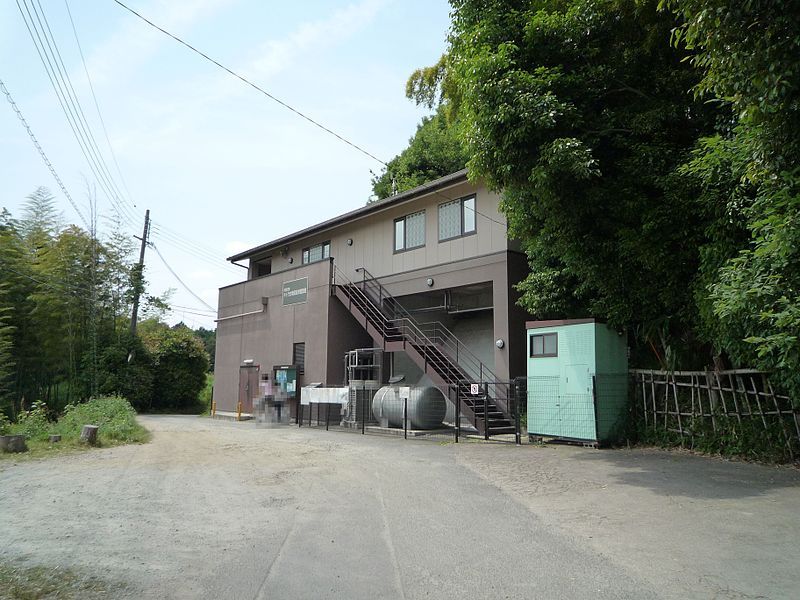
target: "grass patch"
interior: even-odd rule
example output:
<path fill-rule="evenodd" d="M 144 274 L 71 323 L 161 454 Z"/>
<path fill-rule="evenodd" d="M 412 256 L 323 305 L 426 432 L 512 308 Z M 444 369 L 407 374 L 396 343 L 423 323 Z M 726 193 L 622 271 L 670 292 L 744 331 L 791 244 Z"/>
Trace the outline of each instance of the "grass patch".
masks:
<path fill-rule="evenodd" d="M 30 600 L 45 599 L 60 600 L 110 598 L 116 597 L 127 586 L 106 581 L 96 577 L 85 575 L 73 570 L 59 567 L 29 566 L 17 566 L 10 564 L 0 564 L 0 600 Z"/>
<path fill-rule="evenodd" d="M 48 421 L 46 414 L 46 407 L 41 403 L 36 403 L 32 410 L 21 416 L 18 422 L 7 427 L 7 433 L 13 435 L 25 435 L 29 453 L 0 453 L 0 460 L 18 460 L 24 458 L 34 458 L 74 452 L 88 448 L 86 444 L 80 441 L 80 435 L 83 424 L 99 425 L 97 446 L 107 447 L 125 444 L 147 442 L 150 438 L 149 432 L 136 421 L 136 412 L 124 398 L 113 396 L 93 399 L 85 403 L 67 406 L 63 415 L 56 422 Z M 63 437 L 60 442 L 52 443 L 48 441 L 51 434 L 59 434 Z"/>

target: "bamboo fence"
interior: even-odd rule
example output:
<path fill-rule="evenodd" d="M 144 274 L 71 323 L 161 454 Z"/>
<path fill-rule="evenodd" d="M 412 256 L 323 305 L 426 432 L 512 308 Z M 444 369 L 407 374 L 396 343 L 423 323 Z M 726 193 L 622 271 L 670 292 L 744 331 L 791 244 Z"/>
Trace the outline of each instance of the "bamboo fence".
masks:
<path fill-rule="evenodd" d="M 629 372 L 634 379 L 635 409 L 645 427 L 679 434 L 682 446 L 685 440 L 704 435 L 705 430 L 716 433 L 725 426 L 724 420 L 733 420 L 740 425 L 761 426 L 765 431 L 778 430 L 790 457 L 795 458 L 794 449 L 800 445 L 800 409 L 794 407 L 789 396 L 776 394 L 766 373 L 757 370 L 743 369 L 720 371 L 663 371 L 634 369 Z"/>

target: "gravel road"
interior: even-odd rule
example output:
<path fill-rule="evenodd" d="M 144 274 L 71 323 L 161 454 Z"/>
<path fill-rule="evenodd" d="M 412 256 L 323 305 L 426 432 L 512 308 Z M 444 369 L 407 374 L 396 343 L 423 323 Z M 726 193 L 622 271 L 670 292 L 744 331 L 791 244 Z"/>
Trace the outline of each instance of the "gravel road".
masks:
<path fill-rule="evenodd" d="M 139 419 L 154 435 L 150 444 L 98 450 L 41 461 L 0 464 L 0 562 L 68 566 L 126 585 L 129 598 L 346 598 L 566 598 L 708 598 L 712 599 L 798 598 L 800 587 L 796 542 L 800 533 L 800 471 L 729 462 L 677 453 L 469 443 L 445 444 L 293 428 L 260 429 L 254 425 L 190 417 L 150 416 Z"/>

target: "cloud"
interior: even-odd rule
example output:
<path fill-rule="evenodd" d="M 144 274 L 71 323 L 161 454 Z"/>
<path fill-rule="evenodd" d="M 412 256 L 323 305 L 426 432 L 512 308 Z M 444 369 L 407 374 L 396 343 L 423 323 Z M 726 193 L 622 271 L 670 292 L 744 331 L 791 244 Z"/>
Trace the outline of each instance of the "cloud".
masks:
<path fill-rule="evenodd" d="M 115 80 L 124 79 L 139 65 L 146 62 L 156 51 L 161 44 L 175 42 L 120 7 L 121 15 L 120 20 L 125 24 L 110 36 L 105 43 L 97 45 L 87 59 L 87 65 L 95 85 L 108 85 Z M 134 8 L 142 15 L 167 30 L 178 34 L 182 30 L 187 29 L 196 22 L 209 17 L 225 6 L 231 3 L 231 0 L 193 0 L 189 2 L 169 1 L 157 1 L 148 7 Z"/>
<path fill-rule="evenodd" d="M 379 0 L 366 0 L 359 3 L 350 5 L 321 20 L 303 23 L 283 40 L 270 40 L 263 44 L 256 58 L 252 59 L 251 64 L 245 67 L 247 72 L 260 78 L 267 78 L 280 72 L 289 67 L 298 54 L 311 50 L 319 46 L 329 46 L 349 37 L 373 20 L 386 2 Z"/>

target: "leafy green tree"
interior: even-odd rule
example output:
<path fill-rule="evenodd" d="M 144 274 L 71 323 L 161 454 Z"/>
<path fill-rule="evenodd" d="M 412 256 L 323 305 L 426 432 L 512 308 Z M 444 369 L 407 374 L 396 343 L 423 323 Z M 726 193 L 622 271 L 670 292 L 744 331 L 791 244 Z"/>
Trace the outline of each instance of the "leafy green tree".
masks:
<path fill-rule="evenodd" d="M 414 136 L 410 138 L 408 147 L 392 160 L 380 175 L 373 178 L 373 193 L 376 199 L 382 199 L 420 185 L 464 168 L 467 160 L 466 151 L 457 133 L 457 125 L 448 121 L 443 106 L 433 115 L 422 119 Z"/>
<path fill-rule="evenodd" d="M 457 87 L 458 120 L 462 121 L 471 178 L 483 178 L 494 190 L 501 190 L 511 235 L 522 241 L 532 272 L 521 285 L 523 306 L 538 317 L 590 315 L 607 319 L 614 326 L 631 328 L 663 364 L 678 364 L 681 350 L 703 348 L 694 335 L 698 318 L 692 292 L 697 285 L 699 254 L 715 212 L 697 203 L 698 182 L 677 170 L 687 160 L 698 137 L 712 133 L 717 110 L 686 93 L 700 80 L 696 70 L 685 59 L 688 53 L 669 44 L 675 18 L 656 9 L 656 1 L 617 0 L 505 1 L 453 0 L 448 82 Z"/>
<path fill-rule="evenodd" d="M 731 219 L 746 225 L 746 237 L 720 261 L 717 277 L 708 277 L 711 306 L 707 314 L 715 343 L 739 364 L 778 370 L 785 386 L 800 398 L 800 232 L 800 49 L 800 14 L 795 3 L 773 0 L 738 2 L 731 0 L 666 0 L 661 5 L 672 10 L 682 20 L 672 39 L 676 46 L 691 50 L 691 61 L 702 77 L 694 89 L 699 98 L 721 104 L 730 116 L 713 137 L 701 140 L 694 161 L 688 166 L 700 173 L 705 187 L 716 192 Z M 733 169 L 718 169 L 718 165 L 734 165 Z"/>
<path fill-rule="evenodd" d="M 194 333 L 203 343 L 206 352 L 209 358 L 209 372 L 214 372 L 216 340 L 216 330 L 209 330 L 202 327 L 199 327 Z"/>
<path fill-rule="evenodd" d="M 132 337 L 127 330 L 120 334 L 118 341 L 105 347 L 100 358 L 99 381 L 99 393 L 106 395 L 118 395 L 127 399 L 137 411 L 146 411 L 152 409 L 153 399 L 155 368 L 153 357 L 138 336 Z"/>
<path fill-rule="evenodd" d="M 140 330 L 145 347 L 150 351 L 154 361 L 154 388 L 152 409 L 190 410 L 198 407 L 199 395 L 204 386 L 208 367 L 208 357 L 201 341 L 187 328 L 172 329 L 160 322 L 152 319 L 142 323 Z"/>

